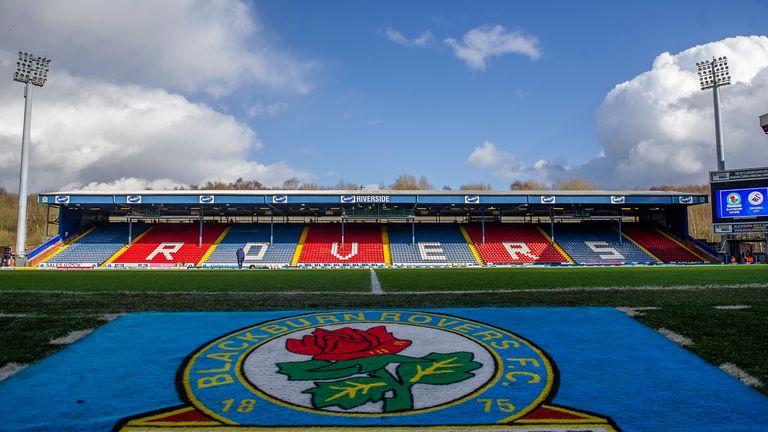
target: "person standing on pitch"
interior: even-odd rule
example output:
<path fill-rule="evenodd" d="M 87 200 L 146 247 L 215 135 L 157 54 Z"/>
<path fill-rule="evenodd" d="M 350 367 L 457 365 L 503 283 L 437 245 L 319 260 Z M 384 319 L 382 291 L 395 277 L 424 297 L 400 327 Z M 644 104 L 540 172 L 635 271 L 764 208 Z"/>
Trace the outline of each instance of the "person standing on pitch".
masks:
<path fill-rule="evenodd" d="M 242 247 L 237 249 L 236 254 L 238 268 L 242 269 L 243 264 L 245 257 L 245 253 Z"/>

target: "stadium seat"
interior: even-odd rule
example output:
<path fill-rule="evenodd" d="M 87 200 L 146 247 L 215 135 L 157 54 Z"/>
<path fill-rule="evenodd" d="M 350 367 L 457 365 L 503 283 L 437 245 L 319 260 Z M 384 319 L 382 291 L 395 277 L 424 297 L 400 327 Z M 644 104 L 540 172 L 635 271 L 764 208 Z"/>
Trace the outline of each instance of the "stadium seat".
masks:
<path fill-rule="evenodd" d="M 341 224 L 317 223 L 311 225 L 300 256 L 299 264 L 340 264 L 344 265 L 361 264 L 384 264 L 384 256 L 381 229 L 381 225 L 372 223 L 355 223 L 345 224 L 344 228 L 345 232 L 344 244 L 341 243 Z"/>
<path fill-rule="evenodd" d="M 156 266 L 196 265 L 202 258 L 205 253 L 225 229 L 227 225 L 216 223 L 204 223 L 202 245 L 198 247 L 199 237 L 199 225 L 195 223 L 161 223 L 153 225 L 150 231 L 133 244 L 112 262 L 118 264 L 143 264 Z"/>
<path fill-rule="evenodd" d="M 604 222 L 592 223 L 584 222 L 580 223 L 559 223 L 554 226 L 555 240 L 575 262 L 585 264 L 611 264 L 634 263 L 654 263 L 658 262 L 626 238 L 619 239 L 619 233 L 609 224 Z"/>
<path fill-rule="evenodd" d="M 412 265 L 474 265 L 478 264 L 469 246 L 461 233 L 458 225 L 452 224 L 415 224 L 415 241 L 413 243 L 412 224 L 388 224 L 390 248 L 393 264 Z"/>
<path fill-rule="evenodd" d="M 127 223 L 108 223 L 97 227 L 92 231 L 75 242 L 58 254 L 47 260 L 46 264 L 55 264 L 60 266 L 90 264 L 100 265 L 128 243 L 129 227 Z M 132 227 L 132 234 L 135 238 L 149 226 L 143 223 L 134 223 Z"/>
<path fill-rule="evenodd" d="M 487 223 L 485 227 L 485 243 L 483 244 L 481 224 L 467 224 L 466 228 L 485 263 L 492 264 L 545 264 L 568 263 L 568 259 L 562 255 L 541 232 L 536 226 L 527 224 Z"/>
<path fill-rule="evenodd" d="M 216 267 L 237 266 L 236 254 L 237 248 L 243 248 L 246 254 L 244 265 L 279 264 L 288 265 L 291 261 L 301 235 L 303 224 L 274 224 L 273 243 L 270 246 L 270 224 L 245 223 L 241 224 L 233 224 L 230 230 L 203 265 Z"/>
<path fill-rule="evenodd" d="M 664 235 L 652 227 L 644 224 L 625 224 L 623 227 L 623 232 L 655 256 L 664 262 L 669 263 L 692 263 L 707 262 L 679 244 Z"/>

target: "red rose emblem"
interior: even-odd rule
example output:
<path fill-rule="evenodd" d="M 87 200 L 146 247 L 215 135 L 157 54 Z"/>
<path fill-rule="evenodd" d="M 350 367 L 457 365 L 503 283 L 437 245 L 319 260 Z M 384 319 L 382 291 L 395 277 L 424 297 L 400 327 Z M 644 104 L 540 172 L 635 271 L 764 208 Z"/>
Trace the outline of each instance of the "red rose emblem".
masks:
<path fill-rule="evenodd" d="M 295 339 L 287 339 L 286 348 L 293 353 L 305 355 L 312 355 L 314 360 L 326 360 L 330 361 L 355 359 L 380 355 L 393 354 L 400 352 L 411 344 L 410 340 L 397 339 L 383 326 L 378 326 L 365 330 L 359 330 L 346 327 L 331 331 L 320 328 L 315 330 L 312 335 L 304 336 L 301 340 Z"/>

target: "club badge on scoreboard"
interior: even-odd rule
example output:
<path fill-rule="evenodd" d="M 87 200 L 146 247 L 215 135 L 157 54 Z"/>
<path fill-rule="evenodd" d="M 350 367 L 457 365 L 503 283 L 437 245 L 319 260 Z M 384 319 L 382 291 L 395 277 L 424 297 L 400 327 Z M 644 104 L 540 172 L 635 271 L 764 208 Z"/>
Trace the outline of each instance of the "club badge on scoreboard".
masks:
<path fill-rule="evenodd" d="M 448 427 L 452 424 L 461 425 L 464 431 L 503 425 L 522 431 L 578 431 L 613 432 L 618 430 L 610 418 L 549 403 L 556 394 L 558 373 L 553 361 L 534 343 L 506 330 L 476 321 L 437 313 L 405 311 L 344 311 L 311 313 L 260 323 L 216 338 L 189 355 L 178 376 L 178 388 L 187 404 L 125 419 L 117 431 L 167 431 L 198 427 L 211 431 L 253 430 L 255 426 L 324 425 L 333 430 L 357 430 L 364 425 L 381 430 L 400 430 L 404 427 Z"/>

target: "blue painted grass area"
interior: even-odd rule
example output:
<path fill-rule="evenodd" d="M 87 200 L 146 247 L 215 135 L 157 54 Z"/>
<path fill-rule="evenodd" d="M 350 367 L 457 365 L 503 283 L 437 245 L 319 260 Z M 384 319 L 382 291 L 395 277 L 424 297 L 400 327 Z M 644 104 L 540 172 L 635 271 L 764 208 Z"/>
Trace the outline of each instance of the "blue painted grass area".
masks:
<path fill-rule="evenodd" d="M 768 420 L 768 398 L 733 378 L 613 308 L 509 308 L 435 309 L 430 312 L 459 316 L 507 329 L 536 344 L 550 356 L 560 372 L 559 387 L 551 403 L 611 416 L 623 431 L 764 431 Z M 0 384 L 0 416 L 3 430 L 13 431 L 54 429 L 64 431 L 110 430 L 120 418 L 177 405 L 182 402 L 175 386 L 176 373 L 187 355 L 203 344 L 228 332 L 265 321 L 305 313 L 301 311 L 281 312 L 185 313 L 142 313 L 125 316 L 99 329 L 91 335 Z M 451 416 L 450 407 L 434 413 L 438 416 Z M 284 424 L 292 418 L 282 418 Z"/>

